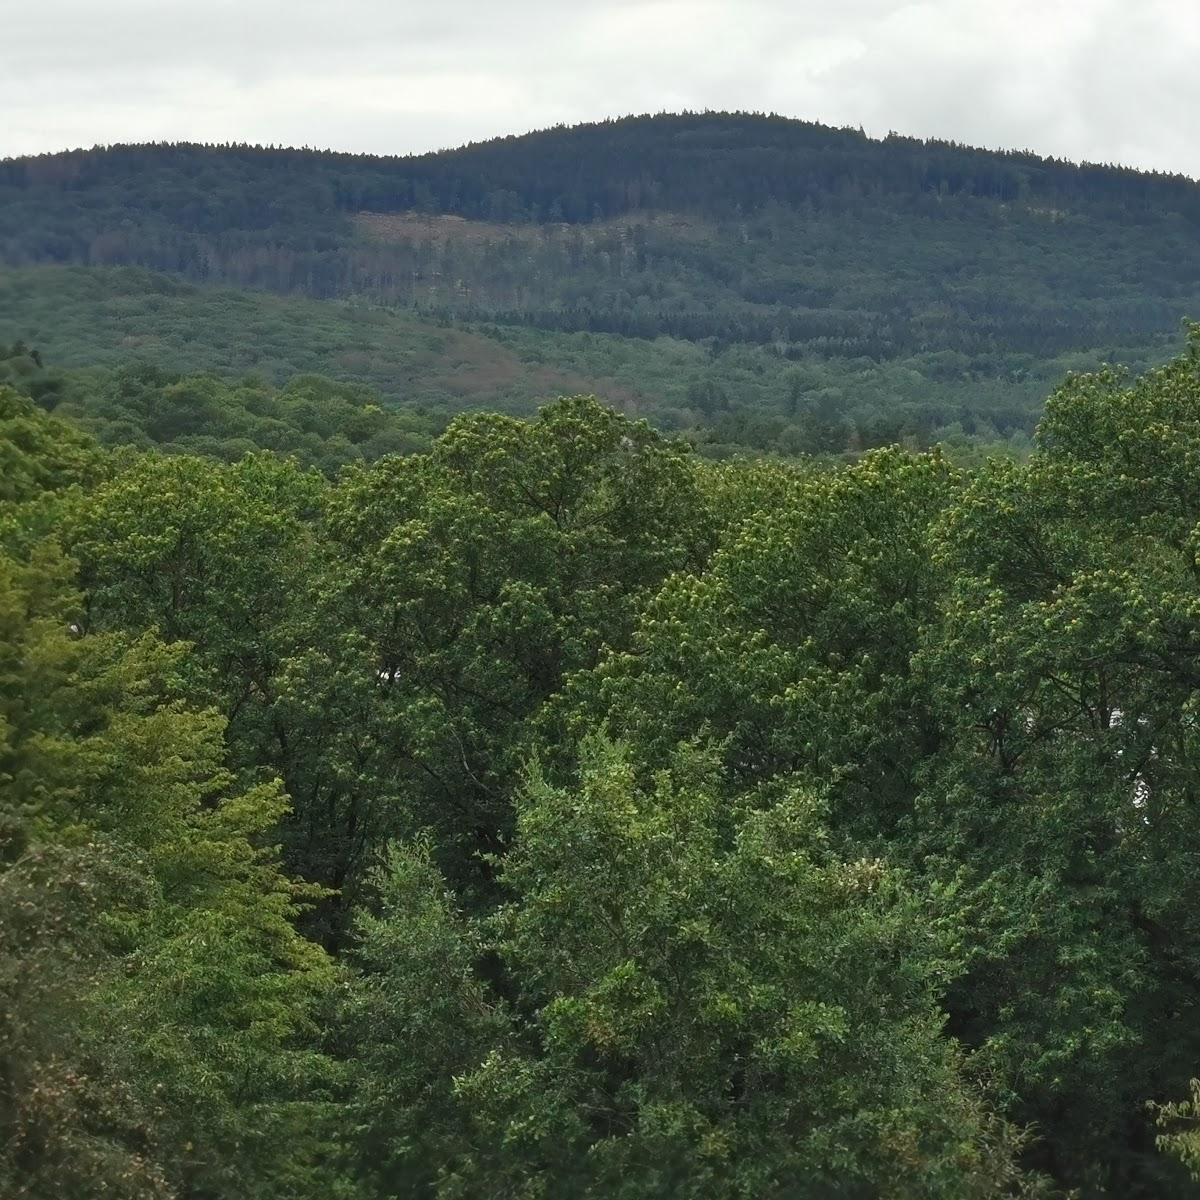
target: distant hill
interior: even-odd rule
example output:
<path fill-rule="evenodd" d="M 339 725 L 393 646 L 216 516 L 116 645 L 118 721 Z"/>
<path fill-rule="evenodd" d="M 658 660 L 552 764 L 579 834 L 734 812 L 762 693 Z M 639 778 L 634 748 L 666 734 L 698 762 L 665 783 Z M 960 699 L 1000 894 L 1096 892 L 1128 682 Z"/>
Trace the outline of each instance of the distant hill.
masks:
<path fill-rule="evenodd" d="M 10 267 L 139 266 L 191 281 L 410 309 L 436 320 L 695 343 L 716 360 L 734 346 L 755 346 L 785 366 L 826 364 L 846 387 L 833 398 L 802 379 L 752 399 L 694 371 L 686 408 L 699 423 L 752 403 L 786 421 L 819 409 L 836 424 L 855 403 L 854 376 L 902 365 L 933 393 L 948 386 L 968 415 L 990 420 L 992 384 L 1023 396 L 1052 359 L 1155 361 L 1177 345 L 1181 317 L 1200 314 L 1200 185 L 1185 178 L 895 137 L 873 140 L 860 133 L 777 117 L 712 113 L 637 117 L 505 138 L 429 155 L 387 158 L 248 146 L 152 145 L 102 148 L 0 162 L 0 263 Z M 844 429 L 847 445 L 876 437 L 853 420 Z M 933 412 L 916 432 L 919 440 L 942 423 Z"/>
<path fill-rule="evenodd" d="M 688 434 L 706 453 L 722 455 L 740 450 L 833 453 L 895 442 L 987 447 L 1004 441 L 1023 448 L 1046 395 L 1068 371 L 1097 367 L 1100 355 L 1081 351 L 1035 362 L 1017 377 L 964 376 L 945 368 L 946 355 L 930 354 L 885 361 L 827 358 L 792 361 L 767 346 L 631 338 L 607 334 L 553 332 L 511 325 L 456 322 L 370 305 L 188 283 L 140 268 L 40 267 L 0 271 L 0 346 L 18 339 L 39 350 L 51 368 L 97 368 L 100 374 L 134 363 L 178 374 L 211 373 L 235 382 L 252 376 L 276 385 L 316 373 L 344 383 L 368 386 L 387 406 L 411 413 L 421 427 L 437 432 L 456 411 L 485 408 L 525 414 L 555 394 L 590 393 L 667 431 Z M 1158 352 L 1131 348 L 1122 354 L 1136 371 L 1151 365 Z M 92 392 L 85 380 L 74 392 L 77 410 Z"/>

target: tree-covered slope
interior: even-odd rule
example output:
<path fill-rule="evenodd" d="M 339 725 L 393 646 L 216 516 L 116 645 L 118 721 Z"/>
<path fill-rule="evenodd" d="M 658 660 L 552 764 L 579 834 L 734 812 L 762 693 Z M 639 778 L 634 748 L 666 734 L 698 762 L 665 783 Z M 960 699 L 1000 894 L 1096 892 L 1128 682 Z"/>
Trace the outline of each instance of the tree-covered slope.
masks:
<path fill-rule="evenodd" d="M 893 137 L 881 140 L 798 121 L 742 113 L 639 117 L 503 139 L 430 155 L 386 158 L 245 146 L 154 145 L 102 148 L 0 163 L 0 260 L 12 265 L 44 262 L 141 265 L 203 279 L 323 296 L 355 295 L 557 328 L 773 343 L 792 355 L 893 357 L 931 350 L 960 352 L 973 360 L 1023 354 L 1042 356 L 1173 333 L 1183 312 L 1200 308 L 1200 187 L 1190 180 Z M 432 218 L 388 225 L 378 215 L 416 213 Z M 435 215 L 465 218 L 452 229 Z"/>
<path fill-rule="evenodd" d="M 404 430 L 437 432 L 455 412 L 483 407 L 528 414 L 546 397 L 571 392 L 589 393 L 664 430 L 684 432 L 709 455 L 745 450 L 841 454 L 898 441 L 919 447 L 938 442 L 971 451 L 1003 442 L 1023 451 L 1047 390 L 1067 371 L 1092 369 L 1106 358 L 1140 370 L 1166 357 L 1170 343 L 1079 351 L 1050 359 L 1014 358 L 999 374 L 958 354 L 934 352 L 883 361 L 860 357 L 787 358 L 771 346 L 544 330 L 489 322 L 458 322 L 372 305 L 195 284 L 135 268 L 41 266 L 0 272 L 0 349 L 19 341 L 39 352 L 51 374 L 61 369 L 86 378 L 86 386 L 68 388 L 69 412 L 106 442 L 136 441 L 128 420 L 153 439 L 140 417 L 109 401 L 114 389 L 95 381 L 96 374 L 148 367 L 155 376 L 213 374 L 223 378 L 233 405 L 247 377 L 283 387 L 299 376 L 319 374 L 336 383 L 369 388 L 357 400 L 397 411 Z M 237 437 L 245 420 L 230 412 L 206 433 L 215 438 Z M 255 443 L 283 449 L 278 440 Z"/>

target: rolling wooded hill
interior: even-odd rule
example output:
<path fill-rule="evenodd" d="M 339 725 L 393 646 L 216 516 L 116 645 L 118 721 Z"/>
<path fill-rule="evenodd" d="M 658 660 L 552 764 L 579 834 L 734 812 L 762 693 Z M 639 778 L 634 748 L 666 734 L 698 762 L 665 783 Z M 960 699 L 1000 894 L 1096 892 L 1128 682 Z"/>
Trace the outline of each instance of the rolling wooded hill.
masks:
<path fill-rule="evenodd" d="M 837 451 L 909 437 L 923 444 L 955 424 L 967 434 L 1002 439 L 1032 428 L 1046 377 L 1108 359 L 1140 367 L 1164 359 L 1178 343 L 1180 319 L 1200 313 L 1200 185 L 1188 179 L 898 137 L 882 139 L 773 116 L 709 113 L 630 118 L 512 137 L 421 156 L 385 158 L 256 146 L 149 145 L 102 148 L 0 162 L 0 264 L 20 268 L 31 310 L 62 289 L 62 277 L 26 272 L 47 266 L 140 267 L 204 284 L 405 308 L 438 321 L 699 345 L 703 353 L 667 386 L 613 396 L 672 429 L 725 425 L 724 441 Z M 54 331 L 27 319 L 20 303 L 3 304 L 0 334 L 54 341 Z M 623 344 L 605 340 L 595 369 L 572 375 L 606 395 Z M 747 346 L 771 385 L 747 387 L 721 358 Z M 339 347 L 315 366 L 344 378 L 381 384 Z M 194 346 L 211 338 L 203 319 L 186 339 Z M 86 307 L 73 318 L 85 332 L 99 315 Z M 416 385 L 400 398 L 442 403 Z M 390 376 L 381 388 L 398 403 Z"/>

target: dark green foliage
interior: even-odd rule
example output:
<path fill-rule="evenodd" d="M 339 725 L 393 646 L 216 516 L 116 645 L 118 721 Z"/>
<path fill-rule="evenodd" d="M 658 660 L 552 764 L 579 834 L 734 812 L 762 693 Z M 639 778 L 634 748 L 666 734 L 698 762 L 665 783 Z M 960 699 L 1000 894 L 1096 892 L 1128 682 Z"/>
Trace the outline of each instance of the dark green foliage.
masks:
<path fill-rule="evenodd" d="M 1184 355 L 1132 382 L 1117 371 L 1071 376 L 1050 399 L 1030 457 L 965 467 L 893 446 L 844 464 L 714 463 L 587 396 L 554 400 L 530 420 L 489 412 L 457 416 L 421 453 L 378 457 L 333 427 L 368 412 L 360 391 L 308 378 L 284 388 L 147 372 L 63 376 L 53 416 L 28 394 L 45 365 L 15 346 L 0 406 L 6 489 L 0 505 L 0 1190 L 7 1196 L 157 1200 L 499 1198 L 874 1200 L 1071 1195 L 1083 1200 L 1194 1200 L 1200 1043 L 1196 698 L 1200 683 L 1200 330 Z M 139 450 L 93 443 L 76 421 L 118 443 L 121 404 Z M 254 453 L 235 454 L 236 428 L 255 430 Z M 258 447 L 273 429 L 288 457 Z"/>
<path fill-rule="evenodd" d="M 0 384 L 5 384 L 22 392 L 38 402 L 40 406 L 48 410 L 53 410 L 60 398 L 63 381 L 60 374 L 47 368 L 40 351 L 27 345 L 19 339 L 10 346 L 0 345 Z"/>
<path fill-rule="evenodd" d="M 408 453 L 428 446 L 431 422 L 382 408 L 368 389 L 315 376 L 295 376 L 281 389 L 251 377 L 235 384 L 210 375 L 182 376 L 144 365 L 124 367 L 112 372 L 57 376 L 54 415 L 93 435 L 101 444 L 149 449 L 235 461 L 253 450 L 270 450 L 314 466 L 330 476 L 351 462 L 371 461 L 389 453 Z M 37 388 L 24 387 L 27 393 L 38 401 Z"/>
<path fill-rule="evenodd" d="M 90 363 L 167 336 L 172 367 L 214 369 L 211 346 L 238 374 L 249 368 L 280 376 L 317 369 L 372 382 L 403 403 L 495 406 L 561 391 L 596 391 L 672 429 L 704 428 L 712 445 L 838 453 L 902 441 L 920 448 L 940 439 L 991 442 L 1030 432 L 1047 379 L 1061 376 L 1064 357 L 1161 361 L 1183 315 L 1200 307 L 1200 185 L 1186 179 L 894 137 L 875 142 L 859 133 L 775 117 L 711 113 L 632 118 L 497 140 L 434 155 L 392 159 L 247 146 L 116 146 L 0 163 L 0 263 L 43 268 L 8 285 L 17 293 L 63 288 L 44 267 L 139 267 L 170 275 L 91 297 L 84 324 L 104 326 L 81 361 Z M 302 332 L 279 337 L 279 309 L 198 294 L 178 279 L 353 302 L 361 307 L 349 325 L 310 306 L 303 311 L 326 351 L 316 362 Z M 497 345 L 467 347 L 457 326 L 436 372 L 416 369 L 429 326 L 395 329 L 395 318 L 362 311 L 368 302 L 468 324 Z M 24 304 L 0 298 L 0 336 L 44 339 Z M 203 335 L 171 312 L 202 312 L 214 328 Z M 252 320 L 257 336 L 215 311 L 215 305 Z M 630 356 L 644 360 L 651 370 L 621 371 Z M 683 356 L 682 370 L 663 371 L 664 360 Z M 463 364 L 481 356 L 486 366 L 463 373 Z"/>
<path fill-rule="evenodd" d="M 489 997 L 468 969 L 482 941 L 454 910 L 420 846 L 394 854 L 382 879 L 383 918 L 363 920 L 360 958 L 364 971 L 352 1015 L 362 1031 L 357 1059 L 376 1088 L 357 1113 L 364 1124 L 363 1162 L 385 1196 L 421 1186 L 440 1196 L 555 1197 L 995 1197 L 1021 1181 L 1010 1160 L 1016 1142 L 962 1080 L 932 1000 L 941 963 L 937 932 L 924 929 L 915 903 L 877 861 L 839 862 L 827 850 L 818 807 L 808 795 L 790 794 L 766 812 L 721 795 L 711 761 L 683 752 L 649 791 L 639 791 L 619 746 L 585 742 L 578 785 L 553 789 L 535 772 L 518 798 L 518 832 L 502 872 L 507 901 L 485 928 L 518 993 L 507 1003 Z"/>
<path fill-rule="evenodd" d="M 329 531 L 339 549 L 339 603 L 366 640 L 384 691 L 419 821 L 440 826 L 447 844 L 467 836 L 467 849 L 494 848 L 494 839 L 507 828 L 508 790 L 530 748 L 528 724 L 569 673 L 594 665 L 609 648 L 626 646 L 640 605 L 670 572 L 705 561 L 712 522 L 700 498 L 695 467 L 681 448 L 585 397 L 548 404 L 530 424 L 494 414 L 457 418 L 427 456 L 388 460 L 344 478 L 330 506 Z"/>
<path fill-rule="evenodd" d="M 97 386 L 87 387 L 84 402 L 74 401 L 81 389 L 71 388 L 57 410 L 107 443 L 162 448 L 178 453 L 202 454 L 232 462 L 255 447 L 294 456 L 332 475 L 347 463 L 378 458 L 385 453 L 410 452 L 427 444 L 428 430 L 380 407 L 371 391 L 313 376 L 294 376 L 282 390 L 252 379 L 235 384 L 204 376 L 177 377 L 150 367 L 119 369 Z"/>
<path fill-rule="evenodd" d="M 608 647 L 626 645 L 640 603 L 673 570 L 703 562 L 711 536 L 694 466 L 684 449 L 584 397 L 548 405 L 533 424 L 491 414 L 458 418 L 427 454 L 392 458 L 345 474 L 331 495 L 317 476 L 262 454 L 225 467 L 188 456 L 142 458 L 95 492 L 73 526 L 71 545 L 90 590 L 90 619 L 100 627 L 152 629 L 193 644 L 197 694 L 226 713 L 235 760 L 248 771 L 268 765 L 280 774 L 297 808 L 287 841 L 306 875 L 348 893 L 371 849 L 385 836 L 434 823 L 464 869 L 508 827 L 506 792 L 529 749 L 528 723 L 571 671 L 594 664 Z M 355 714 L 344 724 L 328 721 L 330 710 Z"/>
<path fill-rule="evenodd" d="M 1200 330 L 1185 356 L 1130 386 L 1113 374 L 1071 380 L 1050 400 L 1030 465 L 982 471 L 947 520 L 940 553 L 953 580 L 936 642 L 921 654 L 921 671 L 936 683 L 952 742 L 923 768 L 914 849 L 924 864 L 952 863 L 975 929 L 1004 932 L 1003 942 L 979 939 L 951 1000 L 958 1033 L 1017 1080 L 1023 1118 L 1062 1127 L 1063 1142 L 1044 1151 L 1053 1171 L 1124 1196 L 1160 1196 L 1172 1187 L 1138 1101 L 1181 1098 L 1200 1052 L 1196 981 L 1200 975 L 1200 932 L 1195 919 L 1200 844 L 1192 811 L 1198 787 L 1194 725 L 1197 641 L 1195 528 L 1200 515 L 1194 492 L 1200 413 Z"/>
<path fill-rule="evenodd" d="M 407 250 L 364 254 L 351 218 L 355 213 L 419 213 L 448 214 L 510 227 L 481 252 L 455 245 L 458 294 L 432 292 L 455 307 L 576 329 L 811 345 L 815 351 L 884 357 L 933 345 L 973 356 L 1002 347 L 1052 355 L 1098 333 L 1102 341 L 1169 329 L 1195 275 L 1200 190 L 1189 180 L 892 137 L 878 143 L 854 132 L 773 117 L 714 113 L 627 119 L 504 139 L 428 156 L 394 159 L 246 146 L 120 146 L 0 163 L 0 252 L 7 263 L 130 263 L 185 275 L 326 296 L 354 292 L 414 300 L 448 264 L 430 258 L 438 238 L 411 239 Z M 517 260 L 530 257 L 522 229 L 531 223 L 553 234 L 530 278 Z M 702 223 L 701 238 L 688 223 L 614 223 L 656 213 L 684 214 Z M 1112 239 L 1119 230 L 1135 232 L 1104 254 L 1077 255 L 1095 238 Z M 1110 288 L 1117 281 L 1134 290 L 1126 297 Z"/>

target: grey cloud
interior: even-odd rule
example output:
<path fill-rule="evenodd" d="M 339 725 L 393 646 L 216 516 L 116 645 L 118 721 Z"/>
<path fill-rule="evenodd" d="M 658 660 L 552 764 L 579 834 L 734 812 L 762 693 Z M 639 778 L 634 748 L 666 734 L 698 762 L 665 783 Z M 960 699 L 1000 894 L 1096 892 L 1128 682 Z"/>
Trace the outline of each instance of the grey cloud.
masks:
<path fill-rule="evenodd" d="M 115 141 L 176 138 L 309 144 L 386 153 L 415 151 L 552 124 L 669 107 L 767 109 L 881 133 L 896 131 L 1200 175 L 1200 149 L 1191 127 L 1200 103 L 1200 7 L 1161 0 L 1009 0 L 999 5 L 973 0 L 844 0 L 839 4 L 799 0 L 514 0 L 510 3 L 292 0 L 47 0 L 39 5 L 19 0 L 0 47 L 0 155 Z"/>

